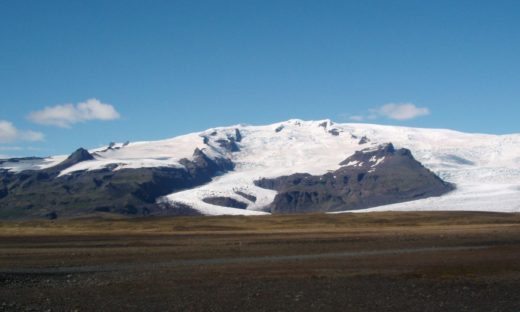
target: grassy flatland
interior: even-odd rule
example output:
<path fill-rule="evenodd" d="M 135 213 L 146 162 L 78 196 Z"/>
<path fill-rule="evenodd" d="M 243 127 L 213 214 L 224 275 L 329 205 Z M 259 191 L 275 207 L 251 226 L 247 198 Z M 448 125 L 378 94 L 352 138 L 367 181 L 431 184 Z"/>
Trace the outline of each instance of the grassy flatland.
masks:
<path fill-rule="evenodd" d="M 0 221 L 0 236 L 35 235 L 93 234 L 106 235 L 137 234 L 176 234 L 254 232 L 341 232 L 364 229 L 373 229 L 382 230 L 396 228 L 405 230 L 441 227 L 449 227 L 450 229 L 480 227 L 488 225 L 499 226 L 509 226 L 520 225 L 520 214 L 483 212 L 376 212 L 372 213 L 314 214 L 252 216 L 170 217 L 124 218 L 120 216 L 108 214 L 101 214 L 94 216 L 72 219 L 54 220 L 10 221 Z"/>
<path fill-rule="evenodd" d="M 0 311 L 36 310 L 67 311 L 405 311 L 520 311 L 520 300 L 517 295 L 520 284 L 520 214 L 461 212 L 383 212 L 377 213 L 285 215 L 246 217 L 234 216 L 130 219 L 106 215 L 91 216 L 87 218 L 51 221 L 47 220 L 0 222 Z"/>

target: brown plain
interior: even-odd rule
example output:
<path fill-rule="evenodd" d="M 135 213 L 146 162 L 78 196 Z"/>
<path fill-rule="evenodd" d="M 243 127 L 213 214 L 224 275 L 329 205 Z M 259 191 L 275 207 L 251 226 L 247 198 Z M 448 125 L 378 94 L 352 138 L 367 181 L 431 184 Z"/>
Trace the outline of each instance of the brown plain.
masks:
<path fill-rule="evenodd" d="M 249 217 L 193 217 L 128 219 L 107 215 L 92 216 L 80 219 L 0 222 L 0 311 L 304 311 L 520 311 L 520 214 L 461 212 L 387 212 L 379 213 L 283 215 Z"/>

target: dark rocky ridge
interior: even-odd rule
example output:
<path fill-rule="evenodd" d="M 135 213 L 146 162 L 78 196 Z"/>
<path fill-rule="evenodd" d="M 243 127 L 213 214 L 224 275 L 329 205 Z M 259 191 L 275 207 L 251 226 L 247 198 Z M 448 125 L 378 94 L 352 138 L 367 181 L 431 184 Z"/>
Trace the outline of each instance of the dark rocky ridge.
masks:
<path fill-rule="evenodd" d="M 207 197 L 203 199 L 204 202 L 215 205 L 219 206 L 236 208 L 241 209 L 246 209 L 248 205 L 248 204 L 237 200 L 230 197 L 217 196 L 215 197 Z"/>
<path fill-rule="evenodd" d="M 152 215 L 195 214 L 195 212 L 185 207 L 170 206 L 156 203 L 159 197 L 181 190 L 201 185 L 210 181 L 214 176 L 233 169 L 234 165 L 230 160 L 221 158 L 211 159 L 200 150 L 196 148 L 192 159 L 183 159 L 179 162 L 186 168 L 163 167 L 113 170 L 115 166 L 98 170 L 75 172 L 62 176 L 58 176 L 61 171 L 79 162 L 94 159 L 85 149 L 79 149 L 64 161 L 56 166 L 41 170 L 29 170 L 15 173 L 4 170 L 0 172 L 0 218 L 9 219 L 44 217 L 52 218 L 71 217 L 99 212 L 108 212 L 135 216 Z"/>
<path fill-rule="evenodd" d="M 240 209 L 247 209 L 248 205 L 247 201 L 251 202 L 256 202 L 257 198 L 253 195 L 237 190 L 234 193 L 246 199 L 246 202 L 239 200 L 226 196 L 214 196 L 203 198 L 202 201 L 209 204 L 225 207 L 228 207 Z"/>
<path fill-rule="evenodd" d="M 410 151 L 406 149 L 395 150 L 392 144 L 388 144 L 371 151 L 367 150 L 356 153 L 341 163 L 342 167 L 336 171 L 320 176 L 315 176 L 308 174 L 295 174 L 272 179 L 262 179 L 254 182 L 258 186 L 279 191 L 272 204 L 265 208 L 272 213 L 324 212 L 331 211 L 354 210 L 407 201 L 434 196 L 439 196 L 453 190 L 454 186 L 445 182 L 414 159 Z"/>
<path fill-rule="evenodd" d="M 235 191 L 235 193 L 252 202 L 256 202 L 257 199 L 256 196 L 240 191 Z"/>

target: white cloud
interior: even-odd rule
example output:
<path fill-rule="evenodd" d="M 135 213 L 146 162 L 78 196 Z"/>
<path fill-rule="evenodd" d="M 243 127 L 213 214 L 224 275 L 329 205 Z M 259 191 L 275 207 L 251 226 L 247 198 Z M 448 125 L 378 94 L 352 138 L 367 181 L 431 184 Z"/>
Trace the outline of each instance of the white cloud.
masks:
<path fill-rule="evenodd" d="M 416 118 L 421 116 L 425 116 L 430 114 L 430 110 L 425 107 L 418 107 L 414 104 L 410 103 L 389 103 L 376 108 L 370 109 L 366 114 L 354 115 L 347 115 L 349 120 L 359 122 L 369 120 L 373 120 L 379 118 L 387 118 L 397 120 L 408 120 Z"/>
<path fill-rule="evenodd" d="M 43 133 L 29 130 L 20 130 L 15 127 L 10 121 L 0 120 L 0 143 L 8 143 L 21 140 L 26 141 L 43 141 L 44 137 Z"/>
<path fill-rule="evenodd" d="M 382 106 L 378 108 L 370 110 L 371 115 L 378 117 L 384 117 L 397 120 L 407 120 L 417 118 L 417 117 L 429 115 L 430 113 L 429 109 L 425 107 L 418 107 L 411 103 L 390 103 Z"/>
<path fill-rule="evenodd" d="M 349 116 L 348 118 L 353 121 L 362 121 L 366 119 L 366 117 L 361 115 L 352 115 L 354 116 Z"/>
<path fill-rule="evenodd" d="M 39 124 L 56 126 L 61 127 L 69 127 L 74 124 L 93 120 L 105 120 L 103 121 L 119 119 L 120 115 L 112 105 L 102 103 L 96 99 L 88 99 L 87 101 L 76 104 L 66 104 L 47 107 L 39 111 L 31 112 L 28 117 L 31 121 Z"/>

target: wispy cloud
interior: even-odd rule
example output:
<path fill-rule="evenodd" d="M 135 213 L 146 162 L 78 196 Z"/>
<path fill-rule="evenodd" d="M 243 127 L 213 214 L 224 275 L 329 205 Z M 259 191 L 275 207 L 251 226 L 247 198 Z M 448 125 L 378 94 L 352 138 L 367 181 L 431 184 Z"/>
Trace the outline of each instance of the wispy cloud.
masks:
<path fill-rule="evenodd" d="M 349 119 L 353 121 L 362 121 L 366 119 L 365 116 L 359 115 L 351 115 L 353 116 L 348 116 Z"/>
<path fill-rule="evenodd" d="M 397 120 L 407 120 L 417 118 L 417 117 L 429 115 L 430 113 L 429 109 L 425 107 L 418 107 L 411 103 L 390 103 L 382 106 L 371 111 L 373 114 L 384 117 Z"/>
<path fill-rule="evenodd" d="M 4 120 L 0 120 L 0 143 L 10 143 L 16 141 L 42 141 L 44 138 L 44 134 L 40 132 L 37 132 L 29 130 L 20 130 L 15 127 L 11 122 Z"/>
<path fill-rule="evenodd" d="M 0 146 L 0 151 L 20 151 L 24 149 L 20 146 Z"/>
<path fill-rule="evenodd" d="M 34 111 L 29 114 L 28 119 L 35 123 L 45 125 L 49 125 L 61 127 L 69 127 L 74 124 L 94 120 L 101 120 L 105 121 L 119 119 L 120 115 L 112 105 L 103 103 L 96 99 L 88 99 L 87 101 L 75 104 L 67 104 L 50 106 L 38 111 Z"/>
<path fill-rule="evenodd" d="M 430 115 L 430 110 L 425 107 L 418 107 L 412 103 L 389 103 L 379 107 L 368 110 L 367 114 L 359 115 L 355 115 L 349 116 L 349 119 L 353 121 L 359 121 L 372 120 L 380 118 L 386 118 L 396 120 L 408 120 L 423 116 Z"/>

